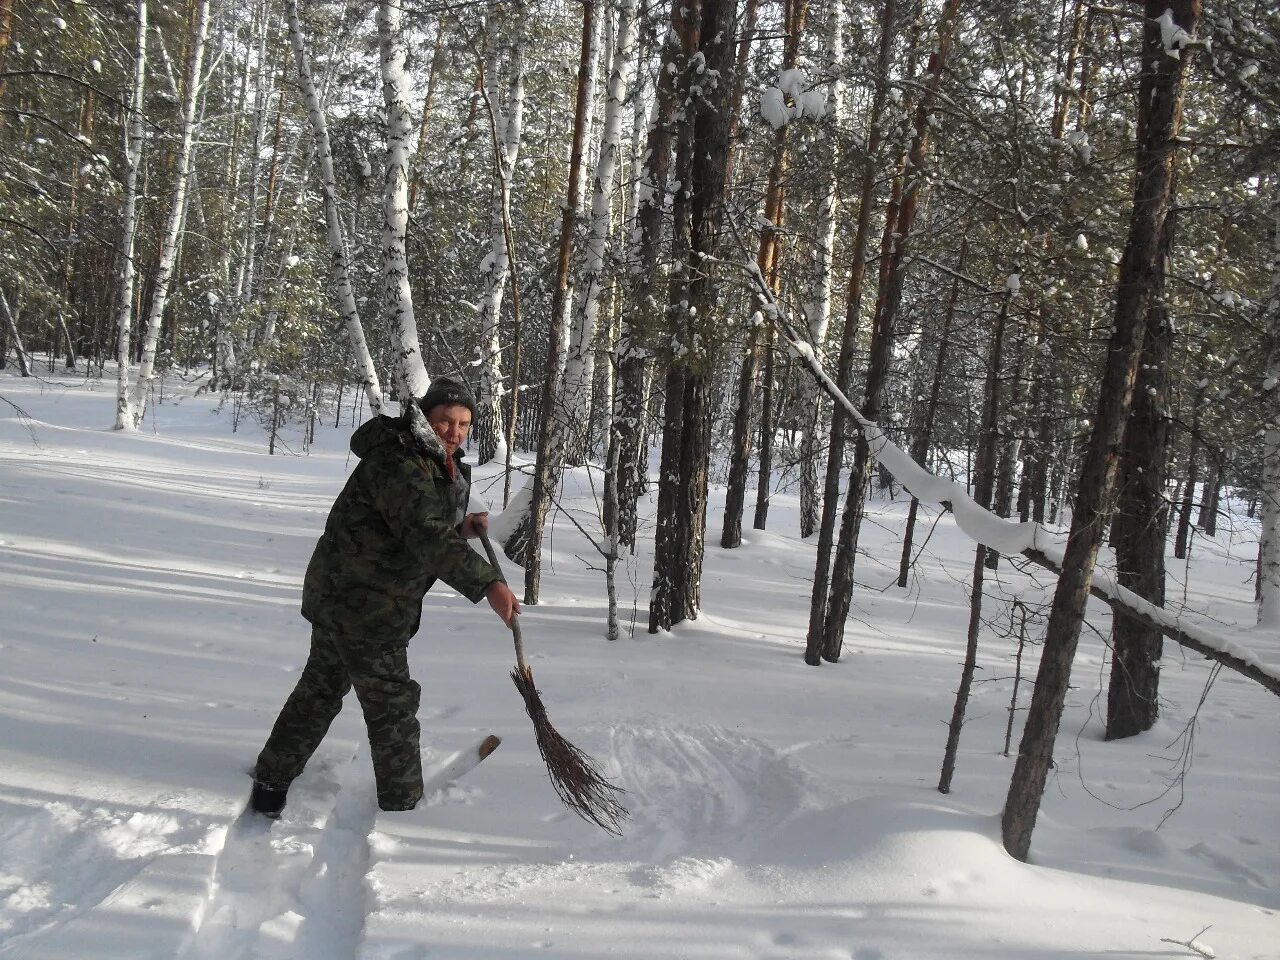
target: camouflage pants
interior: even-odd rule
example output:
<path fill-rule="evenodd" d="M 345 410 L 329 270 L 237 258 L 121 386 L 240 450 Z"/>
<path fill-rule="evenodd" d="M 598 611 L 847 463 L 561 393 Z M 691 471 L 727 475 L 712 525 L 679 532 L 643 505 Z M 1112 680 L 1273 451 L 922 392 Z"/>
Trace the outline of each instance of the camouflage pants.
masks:
<path fill-rule="evenodd" d="M 285 787 L 299 776 L 341 709 L 344 696 L 353 686 L 366 720 L 379 803 L 383 810 L 409 809 L 421 798 L 423 789 L 417 712 L 420 701 L 420 687 L 409 675 L 406 643 L 389 643 L 338 634 L 313 627 L 309 658 L 298 681 L 280 713 L 255 765 L 255 779 L 263 783 Z"/>

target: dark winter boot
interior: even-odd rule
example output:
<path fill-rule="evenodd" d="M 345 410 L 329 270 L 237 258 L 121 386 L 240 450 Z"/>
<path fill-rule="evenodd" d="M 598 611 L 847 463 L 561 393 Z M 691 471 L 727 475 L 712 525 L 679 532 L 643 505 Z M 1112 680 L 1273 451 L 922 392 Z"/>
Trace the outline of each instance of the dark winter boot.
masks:
<path fill-rule="evenodd" d="M 408 811 L 414 809 L 420 797 L 395 797 L 379 798 L 379 807 L 382 811 L 395 812 Z"/>
<path fill-rule="evenodd" d="M 283 786 L 255 781 L 252 788 L 250 803 L 251 808 L 256 812 L 272 820 L 278 819 L 285 804 L 288 789 L 288 785 Z"/>

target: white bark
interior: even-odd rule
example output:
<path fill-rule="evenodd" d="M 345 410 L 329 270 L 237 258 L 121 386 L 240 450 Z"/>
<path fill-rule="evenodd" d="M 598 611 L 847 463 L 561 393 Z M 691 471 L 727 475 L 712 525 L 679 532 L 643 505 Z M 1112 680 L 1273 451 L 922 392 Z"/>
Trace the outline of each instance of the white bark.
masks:
<path fill-rule="evenodd" d="M 118 364 L 116 430 L 134 430 L 134 421 L 129 390 L 129 370 L 135 272 L 134 258 L 137 221 L 137 179 L 142 157 L 143 135 L 142 116 L 146 68 L 146 44 L 148 15 L 147 0 L 137 0 L 137 36 L 129 120 L 126 130 L 124 157 L 125 165 L 119 271 L 117 275 L 116 322 L 118 331 L 117 352 Z"/>
<path fill-rule="evenodd" d="M 607 245 L 611 222 L 611 207 L 619 158 L 622 123 L 632 72 L 636 34 L 636 0 L 618 0 L 618 16 L 599 151 L 593 180 L 589 231 L 567 358 L 561 406 L 567 455 L 571 462 L 582 462 L 586 456 L 589 439 L 586 428 L 591 421 L 591 405 L 597 330 Z"/>
<path fill-rule="evenodd" d="M 809 341 L 820 356 L 829 326 L 831 307 L 839 161 L 837 136 L 844 122 L 845 98 L 843 75 L 844 44 L 843 39 L 844 17 L 843 4 L 835 1 L 831 4 L 826 69 L 835 78 L 831 85 L 831 104 L 825 129 L 826 147 L 828 151 L 825 192 L 820 203 L 817 242 L 811 252 L 809 286 L 803 305 Z M 816 529 L 821 508 L 817 463 L 822 445 L 818 430 L 823 397 L 816 381 L 804 378 L 800 386 L 799 409 L 814 412 L 801 426 L 800 450 L 801 504 L 801 535 L 809 535 Z"/>
<path fill-rule="evenodd" d="M 285 0 L 286 13 L 300 89 L 306 105 L 317 147 L 321 178 L 324 214 L 331 260 L 330 275 L 335 296 L 361 377 L 372 415 L 381 413 L 382 395 L 377 375 L 362 328 L 349 274 L 345 243 L 338 208 L 338 200 L 331 147 L 325 117 L 321 109 L 303 39 L 296 0 Z"/>
<path fill-rule="evenodd" d="M 209 20 L 209 0 L 198 0 L 194 35 L 182 115 L 182 134 L 176 168 L 176 176 L 166 231 L 157 270 L 144 340 L 140 370 L 133 385 L 130 405 L 134 427 L 141 423 L 146 411 L 146 392 L 152 382 L 158 339 L 170 289 L 187 207 L 186 198 L 194 156 L 197 105 L 200 98 L 202 65 Z"/>
<path fill-rule="evenodd" d="M 583 111 L 582 126 L 589 138 L 594 120 L 595 92 L 597 83 L 601 44 L 602 25 L 609 18 L 605 16 L 594 16 L 585 63 L 587 71 L 586 84 L 588 93 Z M 575 290 L 572 273 L 563 303 L 559 328 L 561 332 L 557 375 L 563 381 L 571 348 L 573 329 L 572 319 Z M 567 201 L 572 204 L 572 213 L 575 223 L 580 222 L 585 197 L 586 179 L 581 177 L 576 194 Z M 557 416 L 561 417 L 564 407 L 559 406 Z M 571 211 L 566 209 L 561 216 L 569 216 Z M 569 160 L 572 154 L 572 143 L 569 144 Z M 559 435 L 562 439 L 568 435 L 561 430 Z M 564 421 L 562 417 L 559 425 L 563 429 Z M 586 163 L 585 155 L 582 162 Z"/>
<path fill-rule="evenodd" d="M 411 397 L 422 397 L 431 382 L 422 359 L 409 279 L 405 240 L 408 220 L 408 199 L 413 128 L 408 100 L 409 83 L 406 71 L 407 50 L 401 24 L 401 5 L 393 0 L 380 0 L 377 17 L 379 30 L 382 88 L 386 112 L 386 178 L 384 186 L 383 272 L 384 286 L 384 303 L 398 346 L 398 374 L 402 405 Z"/>
<path fill-rule="evenodd" d="M 511 267 L 507 246 L 506 226 L 509 222 L 512 181 L 522 136 L 524 97 L 524 24 L 519 21 L 525 5 L 518 3 L 509 18 L 500 18 L 498 2 L 491 2 L 487 20 L 488 46 L 485 74 L 485 93 L 492 116 L 495 142 L 494 180 L 491 219 L 491 238 L 485 289 L 479 317 L 481 334 L 480 393 L 479 401 L 489 438 L 480 440 L 482 449 L 486 454 L 490 445 L 496 450 L 505 434 L 502 406 L 502 363 L 499 325 L 504 294 Z M 507 96 L 504 104 L 500 91 L 500 52 L 504 20 L 511 39 L 507 71 Z"/>
<path fill-rule="evenodd" d="M 21 376 L 25 378 L 32 375 L 31 367 L 20 336 L 17 325 L 17 319 L 11 309 L 2 289 L 0 289 L 0 313 L 14 345 Z"/>
<path fill-rule="evenodd" d="M 269 8 L 264 3 L 261 18 L 254 89 L 254 108 L 252 124 L 248 208 L 246 212 L 246 229 L 237 289 L 236 303 L 240 309 L 253 298 L 256 278 L 258 211 L 260 193 L 261 159 L 268 107 L 271 96 L 272 73 L 267 56 L 268 49 L 266 41 L 271 23 Z"/>
<path fill-rule="evenodd" d="M 1262 518 L 1258 622 L 1261 627 L 1272 630 L 1280 629 L 1280 343 L 1276 342 L 1280 335 L 1280 187 L 1276 187 L 1277 195 L 1273 202 L 1273 238 L 1271 290 L 1266 316 L 1266 330 L 1270 344 L 1265 380 L 1267 418 L 1263 446 L 1263 474 L 1261 488 L 1261 514 Z"/>

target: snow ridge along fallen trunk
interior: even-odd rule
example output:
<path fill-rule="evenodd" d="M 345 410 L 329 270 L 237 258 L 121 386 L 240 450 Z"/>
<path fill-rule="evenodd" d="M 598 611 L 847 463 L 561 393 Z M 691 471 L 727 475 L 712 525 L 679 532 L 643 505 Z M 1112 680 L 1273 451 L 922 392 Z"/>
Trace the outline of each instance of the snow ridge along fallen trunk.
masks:
<path fill-rule="evenodd" d="M 791 349 L 834 402 L 842 407 L 858 426 L 876 459 L 922 503 L 945 507 L 955 515 L 958 528 L 976 542 L 1007 555 L 1019 554 L 1056 573 L 1061 573 L 1066 537 L 1037 523 L 1006 520 L 978 506 L 960 484 L 936 476 L 915 463 L 905 452 L 891 442 L 876 424 L 864 418 L 849 398 L 837 388 L 810 347 L 787 317 L 754 262 L 743 265 L 764 302 L 761 312 L 787 341 Z M 1266 663 L 1244 645 L 1195 624 L 1183 622 L 1179 615 L 1142 598 L 1119 585 L 1113 572 L 1097 568 L 1092 576 L 1091 594 L 1162 632 L 1166 637 L 1255 681 L 1280 697 L 1280 665 Z"/>

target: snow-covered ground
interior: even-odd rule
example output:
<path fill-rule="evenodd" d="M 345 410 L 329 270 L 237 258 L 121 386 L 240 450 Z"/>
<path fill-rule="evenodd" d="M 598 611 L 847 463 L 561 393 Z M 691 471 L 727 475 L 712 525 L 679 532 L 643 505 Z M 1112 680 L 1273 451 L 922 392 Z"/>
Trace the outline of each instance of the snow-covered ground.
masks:
<path fill-rule="evenodd" d="M 1106 670 L 1104 609 L 1085 631 L 1030 865 L 1009 859 L 999 843 L 999 815 L 1013 761 L 1003 754 L 1020 606 L 1043 601 L 1047 587 L 1002 564 L 986 608 L 989 621 L 952 794 L 935 789 L 963 646 L 972 548 L 948 516 L 937 519 L 909 590 L 894 587 L 905 503 L 883 501 L 870 512 L 842 662 L 811 669 L 801 660 L 814 546 L 798 538 L 794 496 L 775 497 L 768 532 L 750 531 L 741 550 L 718 548 L 723 491 L 713 489 L 701 618 L 663 636 L 644 632 L 651 563 L 648 546 L 628 568 L 620 596 L 637 629 L 614 644 L 604 640 L 605 587 L 584 537 L 562 516 L 555 524 L 539 604 L 522 618 L 533 669 L 556 728 L 601 761 L 625 789 L 632 820 L 616 839 L 564 812 L 545 777 L 519 695 L 510 684 L 511 637 L 485 608 L 436 589 L 410 653 L 423 695 L 424 752 L 433 764 L 495 732 L 504 744 L 483 764 L 410 814 L 376 813 L 358 711 L 349 703 L 274 826 L 241 814 L 252 761 L 306 653 L 307 627 L 298 614 L 301 575 L 329 505 L 351 467 L 344 426 L 322 428 L 311 456 L 268 455 L 260 428 L 213 412 L 217 398 L 180 389 L 135 436 L 113 432 L 113 381 L 24 380 L 1 373 L 0 396 L 27 411 L 30 422 L 0 408 L 0 957 L 28 960 L 551 958 L 870 960 L 1196 956 L 1176 939 L 1228 958 L 1280 958 L 1280 702 L 1256 684 L 1222 672 L 1198 708 L 1210 671 L 1205 661 L 1167 645 L 1158 727 L 1132 742 L 1104 744 L 1099 721 Z M 1215 541 L 1197 538 L 1190 568 L 1173 561 L 1170 596 L 1217 621 L 1249 624 L 1256 531 L 1240 518 Z M 571 475 L 569 505 L 590 521 L 590 483 Z M 1264 661 L 1280 662 L 1280 638 L 1247 638 Z M 482 467 L 478 495 L 501 500 L 501 483 Z"/>

